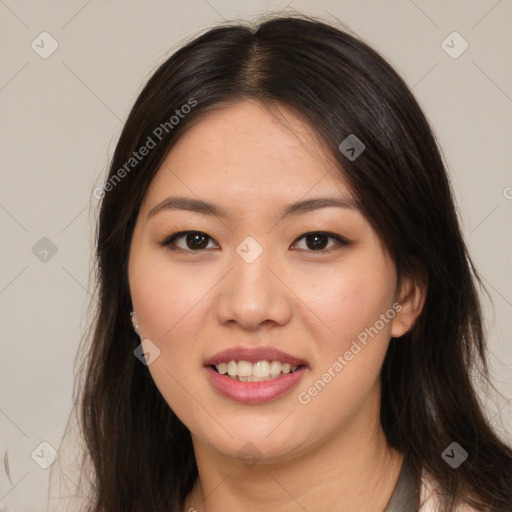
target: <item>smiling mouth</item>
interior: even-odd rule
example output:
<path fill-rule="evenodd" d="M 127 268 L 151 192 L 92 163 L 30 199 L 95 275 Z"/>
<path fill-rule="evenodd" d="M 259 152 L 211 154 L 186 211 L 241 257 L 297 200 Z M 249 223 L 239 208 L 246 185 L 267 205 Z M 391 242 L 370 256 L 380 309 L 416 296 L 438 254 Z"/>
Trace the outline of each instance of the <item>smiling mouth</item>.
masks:
<path fill-rule="evenodd" d="M 218 373 L 234 380 L 245 382 L 261 382 L 275 379 L 284 375 L 292 373 L 306 365 L 291 365 L 291 363 L 283 363 L 277 360 L 267 361 L 269 360 L 263 360 L 253 363 L 243 360 L 238 361 L 233 360 L 209 366 Z"/>

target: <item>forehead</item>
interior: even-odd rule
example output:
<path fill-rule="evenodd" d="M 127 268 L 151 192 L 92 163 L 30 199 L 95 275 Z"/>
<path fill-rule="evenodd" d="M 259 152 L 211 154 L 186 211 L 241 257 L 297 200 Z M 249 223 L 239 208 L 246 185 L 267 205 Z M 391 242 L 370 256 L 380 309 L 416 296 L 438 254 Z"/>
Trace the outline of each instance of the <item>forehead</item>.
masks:
<path fill-rule="evenodd" d="M 151 204 L 162 199 L 171 192 L 197 196 L 201 198 L 213 197 L 223 199 L 227 202 L 260 200 L 269 203 L 275 200 L 296 200 L 310 193 L 341 193 L 345 198 L 350 196 L 339 167 L 310 125 L 294 112 L 283 105 L 265 104 L 252 99 L 224 106 L 202 115 L 182 136 L 169 153 L 155 177 L 148 191 Z"/>

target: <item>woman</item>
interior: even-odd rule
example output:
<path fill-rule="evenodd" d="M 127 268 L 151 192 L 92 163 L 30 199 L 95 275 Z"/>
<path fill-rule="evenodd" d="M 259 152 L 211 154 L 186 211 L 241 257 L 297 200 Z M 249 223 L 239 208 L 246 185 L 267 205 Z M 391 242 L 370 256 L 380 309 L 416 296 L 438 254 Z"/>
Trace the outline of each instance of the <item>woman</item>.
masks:
<path fill-rule="evenodd" d="M 431 129 L 410 91 L 386 61 L 361 41 L 336 28 L 302 17 L 275 17 L 252 28 L 239 24 L 213 28 L 174 53 L 152 76 L 133 107 L 120 138 L 104 188 L 97 192 L 102 199 L 97 242 L 99 305 L 80 398 L 80 423 L 92 467 L 86 511 L 183 511 L 255 510 L 417 511 L 512 511 L 512 450 L 494 433 L 481 409 L 471 379 L 473 370 L 486 369 L 485 346 L 476 286 L 477 277 L 463 241 L 446 172 Z"/>

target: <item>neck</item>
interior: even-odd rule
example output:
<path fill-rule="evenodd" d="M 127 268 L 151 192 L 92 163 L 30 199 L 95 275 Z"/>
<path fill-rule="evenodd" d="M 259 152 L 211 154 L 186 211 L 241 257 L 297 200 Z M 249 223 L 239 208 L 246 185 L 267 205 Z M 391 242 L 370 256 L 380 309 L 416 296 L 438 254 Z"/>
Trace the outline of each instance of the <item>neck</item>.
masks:
<path fill-rule="evenodd" d="M 390 499 L 398 479 L 403 459 L 401 454 L 388 446 L 379 422 L 370 427 L 356 423 L 347 430 L 330 438 L 297 457 L 284 461 L 269 463 L 262 459 L 253 466 L 247 466 L 236 460 L 222 456 L 193 437 L 195 454 L 199 472 L 199 478 L 193 490 L 186 498 L 184 511 L 217 512 L 228 510 L 239 510 L 259 512 L 295 512 L 299 510 L 335 510 L 341 512 L 368 512 L 383 511 Z"/>

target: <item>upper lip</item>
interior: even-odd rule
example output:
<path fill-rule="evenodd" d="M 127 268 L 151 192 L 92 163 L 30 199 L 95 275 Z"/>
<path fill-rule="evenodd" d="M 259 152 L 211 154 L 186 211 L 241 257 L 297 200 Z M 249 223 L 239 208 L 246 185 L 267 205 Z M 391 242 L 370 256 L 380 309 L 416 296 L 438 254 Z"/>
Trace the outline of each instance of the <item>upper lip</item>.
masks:
<path fill-rule="evenodd" d="M 273 347 L 262 347 L 235 347 L 227 349 L 217 353 L 205 361 L 205 366 L 217 365 L 224 362 L 235 361 L 247 361 L 253 363 L 264 360 L 271 361 L 276 360 L 285 363 L 289 363 L 293 366 L 308 365 L 306 360 L 293 356 L 278 349 Z"/>

